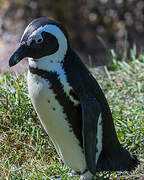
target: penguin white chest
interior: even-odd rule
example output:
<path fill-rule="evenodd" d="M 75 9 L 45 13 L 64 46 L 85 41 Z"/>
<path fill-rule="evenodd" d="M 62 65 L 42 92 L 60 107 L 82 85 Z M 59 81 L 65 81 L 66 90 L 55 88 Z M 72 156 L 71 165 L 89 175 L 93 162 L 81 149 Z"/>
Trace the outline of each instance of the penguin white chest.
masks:
<path fill-rule="evenodd" d="M 57 96 L 54 92 L 50 87 L 51 85 L 49 81 L 37 75 L 29 73 L 28 71 L 28 86 L 29 94 L 35 109 L 44 128 L 52 140 L 58 153 L 62 158 L 63 160 L 68 166 L 77 171 L 82 172 L 86 169 L 86 164 L 84 155 L 81 148 L 79 144 L 79 142 L 74 133 L 67 120 L 67 115 L 64 113 L 63 108 L 60 104 L 56 97 Z M 67 86 L 67 94 L 71 88 Z"/>

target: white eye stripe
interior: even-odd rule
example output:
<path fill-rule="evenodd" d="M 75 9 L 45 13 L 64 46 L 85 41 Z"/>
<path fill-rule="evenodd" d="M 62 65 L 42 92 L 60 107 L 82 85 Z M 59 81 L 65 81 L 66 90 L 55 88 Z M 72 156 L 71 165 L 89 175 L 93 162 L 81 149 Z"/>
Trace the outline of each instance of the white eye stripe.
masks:
<path fill-rule="evenodd" d="M 31 42 L 34 40 L 36 44 L 41 44 L 43 42 L 43 38 L 41 34 L 40 33 L 36 33 L 38 34 L 35 34 L 29 37 L 29 39 L 27 41 L 27 45 L 30 46 Z"/>
<path fill-rule="evenodd" d="M 46 32 L 52 34 L 57 39 L 58 43 L 59 46 L 57 51 L 54 53 L 50 55 L 42 57 L 43 58 L 38 59 L 38 61 L 34 61 L 30 59 L 29 58 L 29 62 L 30 66 L 35 67 L 39 67 L 37 68 L 42 69 L 48 71 L 55 71 L 58 65 L 59 67 L 60 63 L 60 62 L 64 60 L 68 47 L 67 39 L 66 37 L 60 28 L 55 25 L 46 25 L 42 27 L 33 32 L 32 36 L 37 34 L 41 34 L 42 32 Z M 52 59 L 53 61 L 53 63 L 49 63 L 51 62 Z"/>

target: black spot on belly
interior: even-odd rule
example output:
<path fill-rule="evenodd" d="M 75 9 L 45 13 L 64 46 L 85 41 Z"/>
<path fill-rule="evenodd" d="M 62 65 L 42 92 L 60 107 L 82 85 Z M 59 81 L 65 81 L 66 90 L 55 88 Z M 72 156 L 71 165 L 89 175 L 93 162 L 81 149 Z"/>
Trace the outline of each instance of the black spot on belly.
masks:
<path fill-rule="evenodd" d="M 63 113 L 65 113 L 67 117 L 67 119 L 66 119 L 70 125 L 71 128 L 74 133 L 79 141 L 80 146 L 83 147 L 82 130 L 82 112 L 81 105 L 74 106 L 74 104 L 66 94 L 63 89 L 63 85 L 60 82 L 58 74 L 54 72 L 49 72 L 35 68 L 29 67 L 30 71 L 32 74 L 36 74 L 49 81 L 51 86 L 50 85 L 50 89 L 52 89 L 56 96 L 55 97 L 63 108 Z M 70 94 L 75 100 L 79 100 L 75 93 L 74 93 L 71 89 Z"/>
<path fill-rule="evenodd" d="M 54 106 L 53 109 L 54 112 L 56 110 Z"/>

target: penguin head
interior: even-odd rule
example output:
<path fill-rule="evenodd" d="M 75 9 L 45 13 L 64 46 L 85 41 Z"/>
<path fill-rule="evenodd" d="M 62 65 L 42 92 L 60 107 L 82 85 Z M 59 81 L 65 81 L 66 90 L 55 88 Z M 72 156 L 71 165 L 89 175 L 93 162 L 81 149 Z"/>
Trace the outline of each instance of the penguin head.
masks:
<path fill-rule="evenodd" d="M 33 58 L 36 61 L 40 61 L 42 57 L 52 56 L 53 58 L 58 57 L 61 59 L 64 59 L 70 47 L 69 46 L 69 42 L 67 33 L 63 25 L 58 22 L 49 19 L 44 17 L 33 20 L 28 26 L 27 26 L 22 36 L 20 43 L 20 45 L 16 51 L 14 52 L 9 61 L 9 65 L 10 67 L 15 65 L 24 58 L 27 57 Z"/>

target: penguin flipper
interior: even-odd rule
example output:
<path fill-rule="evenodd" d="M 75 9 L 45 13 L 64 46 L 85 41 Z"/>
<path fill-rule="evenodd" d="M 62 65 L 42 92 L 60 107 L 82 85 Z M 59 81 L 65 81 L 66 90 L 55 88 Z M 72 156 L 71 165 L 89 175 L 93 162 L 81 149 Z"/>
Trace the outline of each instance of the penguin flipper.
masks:
<path fill-rule="evenodd" d="M 83 135 L 88 137 L 83 137 L 84 141 L 86 162 L 90 172 L 95 173 L 93 172 L 108 171 L 117 171 L 132 170 L 136 168 L 139 163 L 139 161 L 136 156 L 130 153 L 124 148 L 120 144 L 115 129 L 111 111 L 104 94 L 101 89 L 99 85 L 95 79 L 90 73 L 83 63 L 78 55 L 71 49 L 70 55 L 63 65 L 64 69 L 67 75 L 68 81 L 73 88 L 75 95 L 79 98 L 82 109 L 83 129 Z M 99 156 L 98 155 L 96 147 L 96 142 L 97 132 L 96 130 L 100 116 L 102 117 L 102 150 Z M 93 134 L 94 136 L 89 139 L 89 135 Z M 99 117 L 98 112 L 102 112 Z M 94 119 L 92 115 L 96 115 Z M 91 133 L 89 132 L 92 127 Z M 94 159 L 91 158 L 94 157 Z M 95 140 L 94 138 L 95 135 Z M 93 149 L 95 150 L 90 150 Z"/>
<path fill-rule="evenodd" d="M 89 96 L 83 97 L 85 96 L 80 97 L 81 104 L 82 110 L 82 117 L 83 129 L 82 127 L 83 141 L 84 150 L 87 166 L 89 170 L 92 174 L 95 174 L 96 172 L 97 161 L 100 153 L 98 149 L 97 150 L 99 140 L 96 138 L 101 138 L 99 137 L 98 136 L 99 126 L 98 124 L 102 122 L 99 122 L 99 118 L 101 118 L 101 109 L 100 105 L 96 99 L 96 98 Z M 102 143 L 101 141 L 100 143 Z"/>

